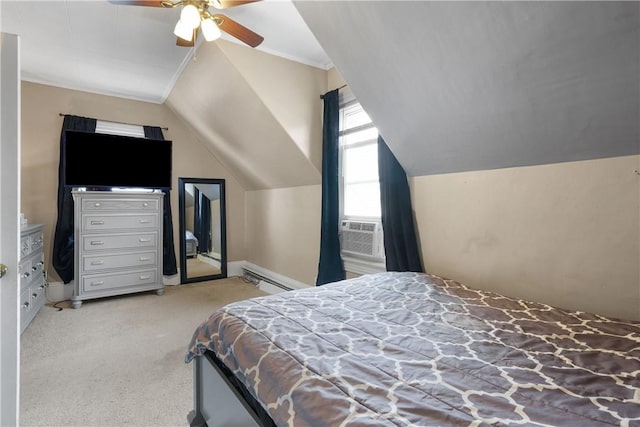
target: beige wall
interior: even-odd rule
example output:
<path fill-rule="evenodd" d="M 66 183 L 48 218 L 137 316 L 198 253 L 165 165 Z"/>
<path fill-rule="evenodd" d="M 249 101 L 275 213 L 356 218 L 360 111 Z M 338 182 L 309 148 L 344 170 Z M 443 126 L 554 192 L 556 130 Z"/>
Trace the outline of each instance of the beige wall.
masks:
<path fill-rule="evenodd" d="M 221 41 L 218 45 L 273 115 L 293 141 L 319 172 L 321 172 L 322 103 L 317 102 L 326 87 L 327 71 L 306 65 L 231 42 Z"/>
<path fill-rule="evenodd" d="M 251 48 L 227 46 L 230 42 L 203 43 L 198 49 L 198 60 L 189 62 L 174 86 L 165 104 L 180 117 L 184 118 L 218 158 L 232 169 L 245 189 L 252 190 L 289 187 L 320 184 L 321 180 L 320 172 L 314 165 L 317 150 L 309 146 L 321 131 L 319 119 L 313 120 L 313 111 L 319 111 L 319 91 L 317 87 L 325 84 L 324 71 L 268 55 Z M 296 114 L 283 114 L 291 108 L 297 109 L 301 105 L 307 105 Z M 259 72 L 243 71 L 247 67 L 252 67 Z M 276 93 L 270 88 L 281 88 Z"/>
<path fill-rule="evenodd" d="M 171 197 L 176 255 L 179 256 L 178 223 L 178 177 L 226 178 L 228 261 L 241 260 L 245 258 L 244 214 L 245 210 L 244 190 L 229 171 L 223 167 L 190 130 L 166 106 L 64 89 L 27 82 L 22 82 L 21 196 L 21 210 L 31 223 L 44 223 L 46 267 L 52 281 L 59 281 L 58 277 L 51 265 L 53 242 L 53 234 L 57 217 L 57 192 L 60 132 L 63 119 L 58 113 L 71 114 L 105 120 L 168 127 L 164 132 L 165 138 L 173 140 L 173 186 Z"/>
<path fill-rule="evenodd" d="M 328 70 L 327 75 L 327 91 L 335 89 L 340 87 L 346 84 L 345 80 L 343 78 L 339 72 L 338 72 L 335 67 Z"/>
<path fill-rule="evenodd" d="M 633 171 L 639 169 L 640 158 L 636 156 L 506 169 L 416 177 L 411 179 L 412 196 L 425 266 L 429 272 L 454 279 L 471 286 L 563 307 L 640 320 L 640 239 L 639 176 Z"/>
<path fill-rule="evenodd" d="M 311 285 L 315 284 L 319 259 L 321 204 L 321 185 L 314 185 L 279 189 L 247 191 L 247 261 L 301 282 Z"/>
<path fill-rule="evenodd" d="M 312 185 L 268 190 L 247 191 L 247 260 L 259 266 L 310 285 L 315 284 L 319 259 L 321 208 L 321 185 Z M 335 89 L 345 82 L 335 69 L 330 69 L 326 74 L 326 88 L 319 92 Z M 317 101 L 322 113 L 322 102 L 317 94 Z M 317 150 L 321 152 L 321 137 L 317 142 L 320 146 Z"/>

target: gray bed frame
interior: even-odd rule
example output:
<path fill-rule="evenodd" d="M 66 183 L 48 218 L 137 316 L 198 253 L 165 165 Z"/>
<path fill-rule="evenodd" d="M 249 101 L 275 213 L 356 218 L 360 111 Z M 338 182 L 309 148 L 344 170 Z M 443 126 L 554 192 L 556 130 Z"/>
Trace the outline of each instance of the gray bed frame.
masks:
<path fill-rule="evenodd" d="M 187 417 L 190 427 L 262 427 L 259 417 L 236 388 L 216 364 L 211 354 L 208 352 L 193 359 L 194 408 Z"/>

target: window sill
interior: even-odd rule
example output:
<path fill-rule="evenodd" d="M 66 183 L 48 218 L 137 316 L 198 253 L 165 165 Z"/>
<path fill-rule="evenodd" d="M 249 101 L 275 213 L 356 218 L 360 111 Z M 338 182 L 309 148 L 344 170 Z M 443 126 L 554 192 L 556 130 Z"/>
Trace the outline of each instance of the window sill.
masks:
<path fill-rule="evenodd" d="M 386 271 L 386 267 L 384 262 L 379 262 L 361 259 L 353 257 L 344 256 L 342 257 L 345 269 L 345 270 L 351 273 L 360 274 L 370 274 L 384 272 Z"/>

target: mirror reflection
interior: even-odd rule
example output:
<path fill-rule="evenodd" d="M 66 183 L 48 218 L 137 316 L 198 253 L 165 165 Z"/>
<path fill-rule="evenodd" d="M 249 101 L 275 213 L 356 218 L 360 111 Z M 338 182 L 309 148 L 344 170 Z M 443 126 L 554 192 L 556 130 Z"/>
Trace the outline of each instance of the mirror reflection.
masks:
<path fill-rule="evenodd" d="M 181 250 L 181 282 L 185 283 L 226 277 L 226 241 L 225 218 L 224 179 L 179 178 L 180 226 Z"/>

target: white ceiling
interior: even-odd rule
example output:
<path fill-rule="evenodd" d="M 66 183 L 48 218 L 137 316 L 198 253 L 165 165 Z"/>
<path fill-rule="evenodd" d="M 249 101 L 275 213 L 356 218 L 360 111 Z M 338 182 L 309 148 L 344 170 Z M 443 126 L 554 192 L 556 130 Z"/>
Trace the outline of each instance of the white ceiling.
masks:
<path fill-rule="evenodd" d="M 43 1 L 20 1 L 0 0 L 0 31 L 19 35 L 21 46 L 21 73 L 24 80 L 78 90 L 157 103 L 163 103 L 189 61 L 193 60 L 194 49 L 176 46 L 173 28 L 179 17 L 180 8 L 172 9 L 112 4 L 106 0 L 80 1 L 65 0 Z M 332 63 L 289 0 L 264 0 L 228 9 L 220 12 L 263 36 L 265 40 L 257 49 L 322 69 L 328 69 Z M 224 39 L 238 42 L 233 37 L 223 34 Z"/>

